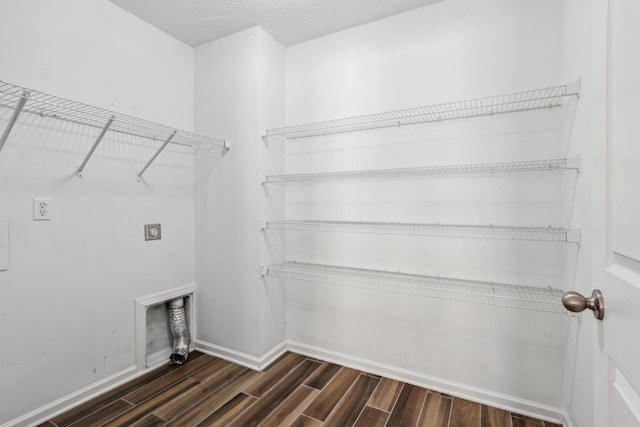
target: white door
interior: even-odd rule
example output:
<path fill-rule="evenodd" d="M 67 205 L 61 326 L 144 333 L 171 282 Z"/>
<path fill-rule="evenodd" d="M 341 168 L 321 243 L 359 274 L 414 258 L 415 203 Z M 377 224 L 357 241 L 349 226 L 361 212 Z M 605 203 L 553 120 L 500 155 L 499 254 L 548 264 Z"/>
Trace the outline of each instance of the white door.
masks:
<path fill-rule="evenodd" d="M 640 427 L 640 0 L 594 0 L 594 108 L 593 143 L 595 162 L 593 189 L 593 286 L 602 290 L 605 304 L 604 319 L 600 322 L 585 316 L 584 321 L 597 321 L 594 345 L 594 426 L 629 427 Z"/>

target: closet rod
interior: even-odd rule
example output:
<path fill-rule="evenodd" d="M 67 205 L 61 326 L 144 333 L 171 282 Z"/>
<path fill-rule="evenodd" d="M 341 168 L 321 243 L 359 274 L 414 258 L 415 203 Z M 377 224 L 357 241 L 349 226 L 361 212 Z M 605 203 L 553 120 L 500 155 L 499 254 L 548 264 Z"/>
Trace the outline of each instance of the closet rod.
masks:
<path fill-rule="evenodd" d="M 0 138 L 0 151 L 2 150 L 5 143 L 14 126 L 26 103 L 30 95 L 30 92 L 25 90 L 22 94 L 7 125 L 3 134 Z"/>

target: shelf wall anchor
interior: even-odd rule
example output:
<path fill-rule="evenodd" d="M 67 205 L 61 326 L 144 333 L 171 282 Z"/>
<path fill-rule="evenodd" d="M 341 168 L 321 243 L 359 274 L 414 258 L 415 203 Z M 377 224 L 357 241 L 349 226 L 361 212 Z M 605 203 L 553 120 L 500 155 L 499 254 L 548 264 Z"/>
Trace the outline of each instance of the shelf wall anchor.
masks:
<path fill-rule="evenodd" d="M 580 228 L 576 229 L 576 230 L 567 232 L 567 242 L 570 243 L 576 243 L 579 248 L 581 245 L 581 230 Z"/>
<path fill-rule="evenodd" d="M 567 95 L 574 95 L 578 97 L 578 99 L 581 95 L 581 78 L 578 78 L 576 81 L 571 83 L 567 84 Z"/>
<path fill-rule="evenodd" d="M 567 169 L 574 169 L 579 173 L 581 170 L 581 155 L 579 154 L 575 157 L 571 158 L 567 158 L 567 166 L 566 164 Z"/>
<path fill-rule="evenodd" d="M 142 180 L 142 176 L 148 168 L 155 160 L 158 156 L 165 148 L 171 141 L 173 139 L 177 132 L 175 129 L 163 144 L 156 152 L 143 168 L 137 176 L 137 180 L 140 181 Z"/>
<path fill-rule="evenodd" d="M 109 120 L 94 143 L 88 154 L 86 156 L 79 168 L 77 169 L 76 174 L 78 178 L 82 178 L 84 168 L 102 140 L 111 126 L 115 119 L 115 116 L 111 116 Z"/>
<path fill-rule="evenodd" d="M 22 97 L 20 98 L 4 132 L 0 138 L 0 151 L 1 151 L 18 118 L 22 111 L 30 95 L 30 91 L 23 91 Z"/>

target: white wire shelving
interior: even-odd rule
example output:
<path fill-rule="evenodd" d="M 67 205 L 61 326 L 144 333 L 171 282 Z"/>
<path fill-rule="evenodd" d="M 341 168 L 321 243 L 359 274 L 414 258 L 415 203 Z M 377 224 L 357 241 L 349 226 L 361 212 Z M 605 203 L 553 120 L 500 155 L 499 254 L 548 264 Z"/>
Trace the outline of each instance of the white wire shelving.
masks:
<path fill-rule="evenodd" d="M 13 113 L 3 134 L 0 138 L 0 149 L 1 151 L 16 121 L 22 113 L 32 114 L 45 118 L 50 118 L 101 129 L 100 134 L 77 171 L 78 176 L 82 176 L 83 169 L 107 132 L 115 132 L 155 140 L 161 141 L 162 145 L 138 175 L 139 180 L 149 166 L 169 143 L 188 146 L 194 146 L 200 144 L 208 144 L 229 150 L 229 141 L 174 128 L 161 124 L 104 109 L 35 90 L 22 87 L 8 82 L 0 81 L 0 108 L 12 109 Z"/>
<path fill-rule="evenodd" d="M 489 97 L 466 100 L 432 105 L 332 120 L 270 129 L 266 130 L 264 137 L 283 136 L 287 139 L 294 139 L 359 131 L 394 127 L 475 117 L 503 114 L 557 107 L 570 97 L 580 95 L 580 81 L 570 84 Z"/>
<path fill-rule="evenodd" d="M 359 170 L 351 171 L 327 172 L 296 174 L 268 175 L 263 177 L 263 183 L 285 183 L 308 182 L 386 178 L 416 178 L 441 175 L 472 174 L 499 173 L 526 172 L 564 170 L 580 170 L 580 157 L 555 159 L 494 163 L 430 166 L 384 169 Z"/>
<path fill-rule="evenodd" d="M 289 262 L 262 268 L 262 275 L 341 286 L 347 286 L 379 291 L 383 291 L 498 306 L 562 314 L 568 314 L 561 303 L 562 291 L 550 287 L 546 288 L 441 277 L 348 267 L 296 262 Z"/>
<path fill-rule="evenodd" d="M 386 222 L 303 220 L 266 221 L 262 220 L 262 229 L 293 231 L 378 234 L 387 235 L 398 235 L 479 239 L 559 242 L 581 244 L 580 230 L 573 230 L 551 227 L 531 227 L 509 226 L 424 223 Z"/>

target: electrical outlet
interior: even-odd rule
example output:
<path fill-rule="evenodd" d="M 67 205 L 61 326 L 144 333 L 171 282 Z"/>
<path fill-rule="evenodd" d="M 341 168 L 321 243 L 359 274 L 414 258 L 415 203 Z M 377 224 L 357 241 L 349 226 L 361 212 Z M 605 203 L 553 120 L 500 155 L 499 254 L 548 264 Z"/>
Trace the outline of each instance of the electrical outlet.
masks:
<path fill-rule="evenodd" d="M 145 240 L 157 240 L 161 239 L 161 224 L 147 224 L 144 226 L 145 232 Z"/>
<path fill-rule="evenodd" d="M 51 202 L 50 198 L 33 198 L 33 220 L 52 220 Z"/>

